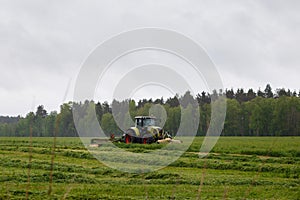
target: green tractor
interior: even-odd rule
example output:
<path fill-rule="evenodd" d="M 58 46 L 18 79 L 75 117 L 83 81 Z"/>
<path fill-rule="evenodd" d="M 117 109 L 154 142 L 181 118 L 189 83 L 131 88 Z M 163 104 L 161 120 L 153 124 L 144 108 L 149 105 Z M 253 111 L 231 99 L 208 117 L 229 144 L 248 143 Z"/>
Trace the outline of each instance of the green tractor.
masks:
<path fill-rule="evenodd" d="M 139 116 L 135 117 L 135 125 L 134 127 L 130 127 L 123 135 L 123 141 L 128 144 L 131 143 L 149 144 L 157 142 L 159 140 L 160 140 L 168 138 L 172 139 L 168 132 L 164 131 L 161 127 L 157 126 L 157 121 L 155 117 L 151 116 Z"/>

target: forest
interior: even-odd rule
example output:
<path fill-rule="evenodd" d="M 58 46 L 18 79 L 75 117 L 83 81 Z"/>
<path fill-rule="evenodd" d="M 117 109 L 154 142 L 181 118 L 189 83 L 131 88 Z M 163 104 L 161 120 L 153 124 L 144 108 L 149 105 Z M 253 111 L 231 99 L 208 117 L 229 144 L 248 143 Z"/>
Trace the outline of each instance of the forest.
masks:
<path fill-rule="evenodd" d="M 204 136 L 209 126 L 211 118 L 211 108 L 213 96 L 226 95 L 227 106 L 226 117 L 222 136 L 300 136 L 300 92 L 287 90 L 283 88 L 273 91 L 269 83 L 262 92 L 260 89 L 256 92 L 251 88 L 246 92 L 242 89 L 238 89 L 236 92 L 232 89 L 221 91 L 215 91 L 211 94 L 204 92 L 193 97 L 188 90 L 183 96 L 176 95 L 165 100 L 163 98 L 157 99 L 144 99 L 137 101 L 129 99 L 124 101 L 129 104 L 129 113 L 132 118 L 138 115 L 149 115 L 149 110 L 152 104 L 159 104 L 163 106 L 167 115 L 167 119 L 163 128 L 173 134 L 177 132 L 182 112 L 180 102 L 190 98 L 196 99 L 199 106 L 200 118 L 197 136 Z M 50 137 L 54 136 L 61 137 L 79 137 L 74 124 L 74 120 L 79 120 L 78 123 L 85 127 L 85 123 L 91 117 L 91 113 L 96 112 L 97 119 L 106 135 L 113 133 L 120 136 L 122 132 L 117 125 L 112 114 L 112 105 L 116 105 L 124 103 L 115 100 L 110 104 L 107 102 L 96 102 L 87 100 L 83 102 L 70 102 L 62 104 L 59 112 L 55 111 L 49 112 L 45 110 L 43 105 L 39 105 L 35 112 L 28 113 L 25 117 L 17 116 L 18 117 L 4 116 L 0 116 L 0 136 L 25 137 L 29 136 L 38 137 Z M 73 119 L 73 110 L 80 110 L 80 113 L 84 113 L 79 119 Z M 133 124 L 127 124 L 128 127 Z M 88 131 L 89 127 L 84 129 Z M 188 105 L 183 106 L 188 108 Z"/>

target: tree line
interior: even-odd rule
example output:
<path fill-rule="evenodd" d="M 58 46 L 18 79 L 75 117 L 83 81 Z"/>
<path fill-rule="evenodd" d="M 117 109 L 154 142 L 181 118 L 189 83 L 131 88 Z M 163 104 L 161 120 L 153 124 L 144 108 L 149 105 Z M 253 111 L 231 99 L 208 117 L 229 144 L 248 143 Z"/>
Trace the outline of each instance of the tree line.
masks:
<path fill-rule="evenodd" d="M 157 99 L 143 99 L 136 102 L 129 99 L 121 102 L 114 100 L 110 105 L 107 101 L 103 103 L 85 100 L 85 102 L 72 102 L 61 104 L 59 112 L 53 111 L 49 113 L 45 110 L 43 105 L 38 106 L 36 111 L 28 113 L 25 117 L 0 117 L 0 136 L 17 136 L 50 137 L 54 136 L 63 137 L 77 137 L 78 135 L 74 122 L 81 128 L 88 133 L 94 131 L 89 129 L 88 123 L 95 112 L 97 120 L 100 124 L 104 132 L 108 135 L 112 133 L 116 135 L 122 134 L 122 131 L 115 121 L 112 112 L 112 107 L 116 107 L 124 105 L 129 105 L 129 112 L 124 114 L 132 117 L 142 115 L 149 115 L 149 110 L 151 106 L 157 104 L 163 106 L 168 116 L 163 128 L 173 134 L 177 132 L 180 124 L 181 116 L 193 112 L 192 108 L 188 105 L 191 99 L 198 101 L 200 118 L 197 135 L 201 136 L 205 135 L 211 122 L 211 109 L 214 99 L 219 96 L 226 96 L 227 106 L 226 117 L 222 134 L 224 136 L 300 136 L 300 93 L 292 92 L 283 88 L 273 91 L 269 83 L 263 91 L 259 90 L 256 92 L 250 88 L 246 93 L 243 89 L 239 89 L 235 92 L 233 89 L 222 91 L 215 91 L 211 94 L 204 92 L 193 97 L 189 91 L 181 96 L 177 95 L 164 100 L 163 98 Z M 132 121 L 124 121 L 123 127 L 133 126 Z M 73 112 L 78 112 L 78 115 L 73 115 Z M 125 117 L 120 115 L 116 117 Z"/>

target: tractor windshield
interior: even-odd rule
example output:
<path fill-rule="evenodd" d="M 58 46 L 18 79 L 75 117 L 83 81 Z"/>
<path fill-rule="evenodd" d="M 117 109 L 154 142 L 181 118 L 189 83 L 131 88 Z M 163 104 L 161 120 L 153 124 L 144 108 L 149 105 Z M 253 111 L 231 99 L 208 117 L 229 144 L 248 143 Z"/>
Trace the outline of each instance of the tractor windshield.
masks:
<path fill-rule="evenodd" d="M 155 126 L 155 119 L 151 118 L 146 118 L 144 121 L 144 126 Z"/>

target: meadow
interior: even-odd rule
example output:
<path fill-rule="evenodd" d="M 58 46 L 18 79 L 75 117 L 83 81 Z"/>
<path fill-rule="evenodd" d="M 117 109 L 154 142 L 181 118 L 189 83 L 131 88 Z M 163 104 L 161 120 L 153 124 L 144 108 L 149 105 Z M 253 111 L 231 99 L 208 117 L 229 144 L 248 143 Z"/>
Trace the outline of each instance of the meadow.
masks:
<path fill-rule="evenodd" d="M 300 137 L 221 137 L 211 152 L 207 157 L 200 159 L 198 153 L 204 137 L 196 137 L 187 151 L 177 160 L 168 166 L 156 171 L 148 173 L 128 173 L 109 168 L 94 158 L 84 146 L 79 138 L 56 138 L 55 150 L 53 148 L 54 138 L 39 138 L 1 137 L 0 142 L 0 166 L 1 170 L 0 179 L 0 199 L 139 199 L 300 199 Z M 134 144 L 117 144 L 118 147 L 134 152 L 150 152 L 164 146 L 157 144 L 146 145 Z"/>

